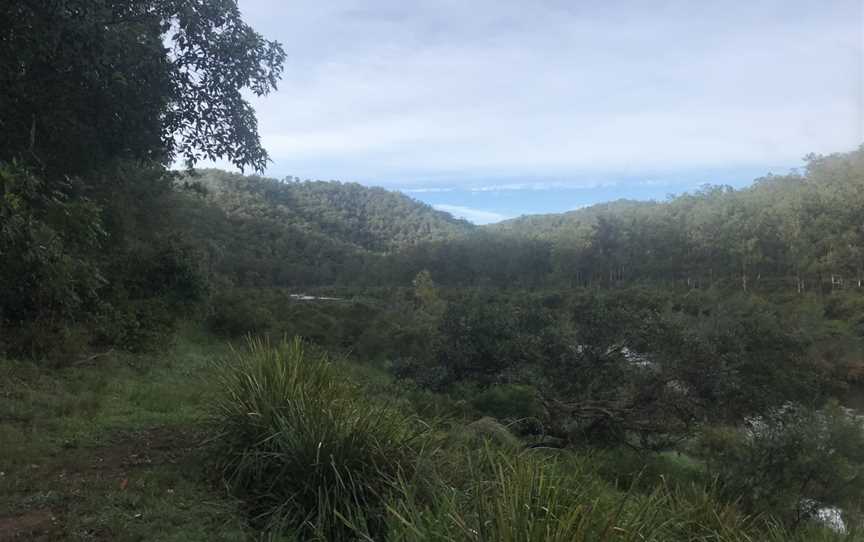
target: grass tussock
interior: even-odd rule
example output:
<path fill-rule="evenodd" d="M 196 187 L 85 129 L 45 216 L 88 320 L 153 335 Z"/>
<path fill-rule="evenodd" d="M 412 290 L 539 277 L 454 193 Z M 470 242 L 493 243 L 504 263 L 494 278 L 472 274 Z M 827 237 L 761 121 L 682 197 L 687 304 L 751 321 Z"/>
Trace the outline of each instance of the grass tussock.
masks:
<path fill-rule="evenodd" d="M 222 395 L 217 404 L 215 420 L 218 428 L 224 477 L 231 491 L 245 500 L 258 520 L 278 530 L 297 533 L 298 537 L 334 540 L 345 536 L 346 527 L 340 517 L 353 517 L 362 509 L 367 525 L 375 525 L 376 516 L 397 478 L 411 475 L 410 471 L 420 450 L 423 427 L 414 419 L 384 405 L 366 399 L 360 389 L 339 378 L 338 369 L 325 355 L 308 353 L 299 339 L 272 345 L 266 340 L 249 339 L 246 349 L 234 351 L 221 368 Z"/>
<path fill-rule="evenodd" d="M 403 484 L 399 496 L 388 504 L 388 525 L 387 540 L 410 542 L 420 541 L 545 542 L 687 540 L 740 540 L 736 538 L 682 537 L 683 530 L 708 531 L 697 527 L 687 513 L 693 510 L 675 510 L 677 503 L 671 493 L 659 490 L 647 496 L 620 493 L 590 474 L 580 461 L 564 457 L 548 457 L 532 453 L 514 454 L 488 447 L 465 464 L 468 484 L 457 489 L 442 482 L 431 501 L 423 502 L 409 484 Z M 370 536 L 363 536 L 365 540 L 375 540 Z"/>
<path fill-rule="evenodd" d="M 515 453 L 487 446 L 482 452 L 467 455 L 464 467 L 467 484 L 456 488 L 442 479 L 432 495 L 417 492 L 415 485 L 403 481 L 387 506 L 386 536 L 376 537 L 358 528 L 358 538 L 365 541 L 384 540 L 395 542 L 664 542 L 677 541 L 700 542 L 788 542 L 857 540 L 853 535 L 848 537 L 819 528 L 790 531 L 771 518 L 746 516 L 732 504 L 718 501 L 711 487 L 673 488 L 662 482 L 648 493 L 639 491 L 636 484 L 628 491 L 620 491 L 603 481 L 593 472 L 590 459 L 567 452 L 551 456 L 530 452 Z"/>

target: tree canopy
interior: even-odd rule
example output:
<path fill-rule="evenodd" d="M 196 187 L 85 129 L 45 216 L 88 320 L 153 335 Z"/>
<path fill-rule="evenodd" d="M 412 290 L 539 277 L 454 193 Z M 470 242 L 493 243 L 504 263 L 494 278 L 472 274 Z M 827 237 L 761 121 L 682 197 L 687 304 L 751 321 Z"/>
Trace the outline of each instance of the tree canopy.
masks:
<path fill-rule="evenodd" d="M 203 158 L 225 158 L 236 166 L 262 170 L 269 157 L 260 144 L 255 114 L 243 92 L 264 95 L 276 88 L 285 54 L 280 44 L 265 39 L 242 21 L 236 0 L 37 0 L 24 2 L 5 0 L 0 3 L 0 87 L 0 161 L 22 160 L 44 167 L 51 173 L 83 174 L 117 157 L 168 164 L 181 157 L 190 165 Z"/>

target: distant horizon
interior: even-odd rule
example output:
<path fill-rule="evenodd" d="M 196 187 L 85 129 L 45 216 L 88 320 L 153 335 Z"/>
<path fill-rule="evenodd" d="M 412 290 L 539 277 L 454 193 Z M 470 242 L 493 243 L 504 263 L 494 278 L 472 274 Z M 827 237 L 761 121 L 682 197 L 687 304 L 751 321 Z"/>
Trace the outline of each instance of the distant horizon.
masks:
<path fill-rule="evenodd" d="M 756 180 L 770 174 L 783 175 L 802 170 L 798 167 L 772 168 L 762 172 L 734 170 L 674 175 L 659 177 L 647 175 L 640 179 L 636 176 L 618 180 L 614 178 L 575 182 L 559 181 L 541 181 L 503 182 L 464 186 L 443 186 L 397 189 L 406 195 L 479 225 L 490 224 L 523 216 L 569 212 L 594 205 L 625 199 L 639 201 L 661 201 L 695 191 L 706 185 L 727 185 L 737 189 L 748 187 Z"/>
<path fill-rule="evenodd" d="M 400 187 L 396 182 L 378 182 L 353 178 L 335 179 L 317 175 L 278 174 L 271 170 L 264 172 L 263 177 L 279 179 L 292 178 L 315 181 L 355 183 L 402 193 L 409 197 L 477 225 L 487 225 L 524 216 L 565 213 L 594 205 L 622 200 L 645 201 L 661 201 L 695 191 L 706 185 L 730 186 L 736 189 L 746 188 L 758 179 L 770 175 L 786 175 L 797 171 L 803 173 L 803 159 L 800 165 L 761 169 L 747 168 L 684 173 L 662 177 L 645 175 L 640 179 L 638 175 L 579 180 L 569 179 L 534 178 L 472 179 L 468 183 L 455 179 L 449 182 L 427 183 L 421 182 Z M 198 168 L 215 167 L 228 171 L 236 172 L 235 168 L 228 167 L 224 164 L 207 164 Z"/>

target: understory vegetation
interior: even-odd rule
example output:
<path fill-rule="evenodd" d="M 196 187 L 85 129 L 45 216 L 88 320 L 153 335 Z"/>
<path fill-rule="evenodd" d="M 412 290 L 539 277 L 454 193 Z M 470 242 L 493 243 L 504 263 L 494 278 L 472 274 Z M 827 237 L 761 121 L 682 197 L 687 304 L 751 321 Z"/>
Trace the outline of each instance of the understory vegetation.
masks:
<path fill-rule="evenodd" d="M 864 539 L 864 167 L 864 150 L 808 158 L 804 172 L 760 179 L 744 190 L 712 186 L 662 202 L 613 202 L 563 214 L 523 218 L 488 227 L 477 227 L 397 193 L 350 183 L 274 179 L 193 168 L 200 160 L 220 160 L 261 173 L 268 162 L 247 93 L 263 96 L 276 89 L 286 52 L 245 24 L 234 0 L 40 0 L 0 3 L 0 327 L 0 540 L 571 541 L 832 541 Z"/>
<path fill-rule="evenodd" d="M 403 385 L 379 368 L 324 352 L 295 340 L 228 345 L 187 327 L 173 347 L 157 356 L 113 354 L 74 368 L 54 369 L 27 362 L 4 361 L 0 400 L 4 446 L 0 511 L 4 527 L 47 540 L 224 540 L 255 539 L 263 531 L 271 540 L 714 540 L 849 540 L 857 536 L 852 526 L 845 536 L 808 521 L 789 525 L 768 513 L 751 512 L 717 472 L 724 472 L 714 456 L 643 453 L 628 448 L 584 446 L 568 449 L 526 446 L 505 424 L 484 416 L 483 401 L 473 403 L 459 394 L 429 395 Z M 728 472 L 745 479 L 738 462 Z M 843 475 L 826 467 L 829 476 Z"/>
<path fill-rule="evenodd" d="M 667 540 L 829 540 L 841 536 L 811 524 L 794 531 L 767 513 L 747 513 L 739 499 L 722 494 L 733 476 L 743 478 L 737 463 L 713 479 L 706 470 L 655 459 L 652 472 L 646 465 L 628 472 L 613 450 L 563 451 L 548 447 L 525 448 L 505 427 L 489 419 L 461 426 L 452 418 L 421 419 L 409 395 L 402 412 L 382 403 L 388 396 L 364 395 L 339 376 L 338 365 L 329 363 L 323 354 L 309 354 L 297 340 L 274 345 L 255 340 L 221 369 L 225 384 L 216 423 L 226 431 L 220 435 L 226 477 L 235 495 L 253 495 L 245 500 L 261 520 L 290 539 L 307 540 Z M 839 453 L 856 454 L 863 441 L 861 428 L 848 425 L 837 430 L 850 448 Z M 812 440 L 834 444 L 834 438 L 821 434 Z M 775 447 L 771 460 L 780 463 L 784 458 Z M 798 423 L 791 430 L 802 431 L 815 425 Z M 605 462 L 618 473 L 596 468 Z M 757 438 L 750 445 L 766 450 Z M 277 480 L 292 480 L 288 487 Z M 821 473 L 832 473 L 827 464 Z M 780 489 L 782 480 L 771 489 Z"/>

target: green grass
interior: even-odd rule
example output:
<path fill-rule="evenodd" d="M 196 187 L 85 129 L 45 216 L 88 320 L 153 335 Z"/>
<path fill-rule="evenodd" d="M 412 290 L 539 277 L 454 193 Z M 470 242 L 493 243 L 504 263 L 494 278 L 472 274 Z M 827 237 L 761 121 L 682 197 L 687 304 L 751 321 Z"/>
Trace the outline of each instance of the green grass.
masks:
<path fill-rule="evenodd" d="M 63 369 L 49 369 L 30 362 L 0 359 L 0 535 L 17 532 L 22 540 L 238 540 L 250 534 L 237 502 L 227 498 L 207 468 L 202 425 L 213 395 L 212 359 L 227 352 L 224 346 L 187 332 L 166 353 L 149 355 L 111 353 L 84 364 Z"/>
<path fill-rule="evenodd" d="M 567 452 L 545 453 L 531 452 L 513 453 L 488 446 L 480 450 L 466 451 L 462 465 L 461 482 L 455 484 L 445 476 L 438 479 L 439 485 L 433 493 L 419 492 L 411 481 L 402 481 L 399 490 L 388 503 L 385 535 L 378 537 L 366 533 L 361 522 L 356 524 L 361 541 L 384 540 L 395 542 L 592 542 L 596 541 L 623 542 L 825 542 L 858 539 L 853 536 L 846 538 L 823 529 L 810 527 L 792 533 L 770 518 L 745 516 L 734 505 L 718 502 L 712 490 L 699 486 L 672 488 L 661 482 L 646 494 L 635 486 L 623 492 L 599 478 L 593 470 L 592 459 Z"/>

